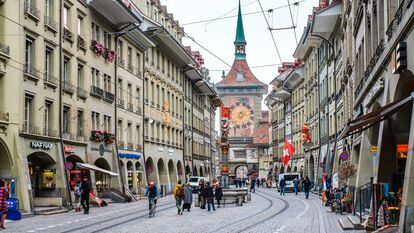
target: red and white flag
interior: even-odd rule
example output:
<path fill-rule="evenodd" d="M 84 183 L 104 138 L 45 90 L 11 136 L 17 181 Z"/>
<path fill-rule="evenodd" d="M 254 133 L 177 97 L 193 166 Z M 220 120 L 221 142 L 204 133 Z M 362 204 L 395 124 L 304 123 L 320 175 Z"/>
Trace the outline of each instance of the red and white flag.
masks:
<path fill-rule="evenodd" d="M 292 156 L 295 151 L 295 149 L 294 147 L 289 141 L 285 140 L 283 148 L 283 152 L 282 163 L 285 165 L 287 165 L 289 161 L 291 156 Z"/>

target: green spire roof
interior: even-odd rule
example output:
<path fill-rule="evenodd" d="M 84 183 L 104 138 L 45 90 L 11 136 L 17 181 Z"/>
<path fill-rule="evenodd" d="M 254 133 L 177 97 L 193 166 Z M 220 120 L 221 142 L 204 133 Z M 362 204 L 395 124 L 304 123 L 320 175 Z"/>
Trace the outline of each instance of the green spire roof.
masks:
<path fill-rule="evenodd" d="M 234 43 L 235 44 L 246 44 L 246 42 L 244 32 L 243 22 L 241 9 L 241 5 L 240 0 L 239 0 L 239 4 L 238 15 L 237 24 L 236 37 Z"/>

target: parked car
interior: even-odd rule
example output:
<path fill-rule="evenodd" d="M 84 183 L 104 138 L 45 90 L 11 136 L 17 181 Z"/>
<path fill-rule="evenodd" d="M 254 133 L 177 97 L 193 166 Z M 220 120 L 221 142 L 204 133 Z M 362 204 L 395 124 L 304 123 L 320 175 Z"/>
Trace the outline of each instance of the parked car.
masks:
<path fill-rule="evenodd" d="M 293 193 L 294 188 L 294 184 L 293 182 L 295 178 L 299 180 L 298 181 L 302 178 L 301 177 L 300 173 L 282 173 L 284 174 L 279 174 L 279 177 L 278 182 L 279 180 L 278 187 L 279 192 L 280 190 L 280 182 L 283 177 L 286 183 L 285 190 L 286 191 L 292 191 Z"/>
<path fill-rule="evenodd" d="M 201 179 L 202 181 L 202 179 L 206 182 L 210 181 L 209 180 L 209 178 L 207 177 L 191 176 L 193 177 L 190 177 L 188 181 L 190 184 L 193 190 L 193 193 L 197 193 L 199 189 L 199 183 Z"/>

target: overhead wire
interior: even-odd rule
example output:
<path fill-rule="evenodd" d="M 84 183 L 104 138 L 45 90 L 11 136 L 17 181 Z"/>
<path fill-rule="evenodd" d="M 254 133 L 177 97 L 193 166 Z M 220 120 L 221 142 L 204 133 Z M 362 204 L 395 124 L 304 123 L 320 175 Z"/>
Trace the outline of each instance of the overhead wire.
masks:
<path fill-rule="evenodd" d="M 265 20 L 271 36 L 273 43 L 277 53 L 277 55 L 279 59 L 280 63 L 282 63 L 282 61 L 280 53 L 276 43 L 275 38 L 272 32 L 269 22 L 266 17 L 265 12 L 264 14 L 264 10 L 260 1 L 261 0 L 257 0 L 258 3 L 261 9 L 261 11 Z"/>
<path fill-rule="evenodd" d="M 296 25 L 294 23 L 293 15 L 291 7 L 290 0 L 287 0 L 289 9 L 290 16 L 293 30 L 296 43 L 297 46 L 298 43 L 296 31 Z"/>

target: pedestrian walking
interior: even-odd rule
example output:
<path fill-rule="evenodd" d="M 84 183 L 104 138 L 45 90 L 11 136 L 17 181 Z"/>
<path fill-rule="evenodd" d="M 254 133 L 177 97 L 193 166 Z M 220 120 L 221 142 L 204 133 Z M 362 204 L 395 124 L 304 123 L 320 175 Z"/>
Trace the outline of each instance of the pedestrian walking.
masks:
<path fill-rule="evenodd" d="M 294 185 L 294 189 L 295 195 L 297 195 L 299 190 L 299 181 L 296 177 L 293 181 Z"/>
<path fill-rule="evenodd" d="M 87 177 L 83 177 L 83 179 L 80 187 L 81 195 L 81 204 L 84 210 L 84 214 L 89 214 L 89 194 L 91 190 L 91 187 L 89 182 L 88 181 Z"/>
<path fill-rule="evenodd" d="M 81 200 L 81 192 L 80 188 L 81 186 L 81 182 L 79 181 L 77 181 L 76 185 L 74 187 L 74 193 L 76 206 L 75 209 L 76 212 L 80 212 L 81 203 L 80 198 Z"/>
<path fill-rule="evenodd" d="M 200 179 L 199 186 L 198 201 L 200 205 L 201 210 L 202 209 L 205 209 L 206 205 L 205 194 L 205 183 L 203 179 L 201 181 Z"/>
<path fill-rule="evenodd" d="M 242 186 L 245 187 L 246 187 L 246 178 L 243 178 L 242 181 Z"/>
<path fill-rule="evenodd" d="M 0 229 L 5 229 L 4 224 L 8 210 L 8 207 L 7 200 L 9 197 L 9 192 L 6 186 L 6 182 L 2 179 L 0 179 L 0 210 L 1 214 L 0 225 Z"/>
<path fill-rule="evenodd" d="M 187 210 L 190 211 L 193 200 L 193 193 L 192 195 L 193 189 L 191 187 L 190 183 L 188 182 L 184 188 L 184 197 L 183 202 L 184 202 L 183 206 L 183 210 Z"/>
<path fill-rule="evenodd" d="M 279 183 L 280 189 L 280 195 L 285 195 L 285 190 L 286 182 L 284 178 L 283 177 L 280 181 L 280 185 Z"/>
<path fill-rule="evenodd" d="M 205 198 L 207 201 L 207 203 L 208 211 L 212 210 L 211 209 L 211 205 L 214 212 L 215 211 L 214 200 L 214 196 L 215 198 L 213 191 L 213 189 L 210 183 L 211 182 L 207 182 L 207 185 L 205 189 Z"/>
<path fill-rule="evenodd" d="M 177 185 L 174 188 L 173 195 L 176 201 L 177 213 L 182 215 L 183 210 L 182 207 L 182 203 L 185 193 L 184 188 L 183 188 L 181 180 L 179 180 Z"/>
<path fill-rule="evenodd" d="M 258 177 L 256 180 L 257 187 L 259 188 L 260 186 L 260 179 Z"/>
<path fill-rule="evenodd" d="M 223 194 L 222 189 L 220 184 L 218 183 L 216 187 L 215 194 L 215 198 L 217 202 L 218 208 L 220 208 L 220 202 L 223 196 Z"/>
<path fill-rule="evenodd" d="M 310 198 L 309 197 L 309 194 L 311 183 L 308 176 L 306 176 L 304 181 L 303 182 L 303 187 L 305 194 L 306 199 Z"/>
<path fill-rule="evenodd" d="M 255 193 L 255 189 L 256 181 L 254 178 L 251 180 L 250 188 L 250 192 L 251 192 Z"/>

